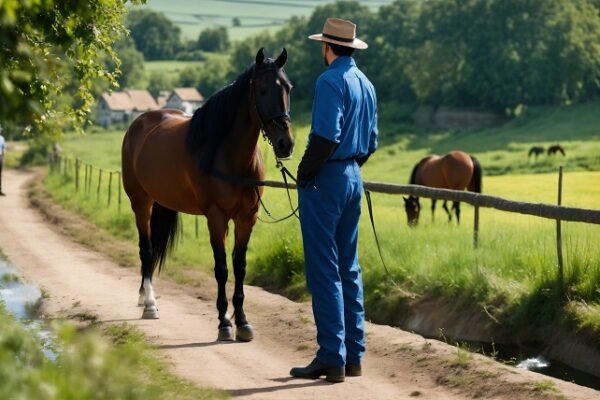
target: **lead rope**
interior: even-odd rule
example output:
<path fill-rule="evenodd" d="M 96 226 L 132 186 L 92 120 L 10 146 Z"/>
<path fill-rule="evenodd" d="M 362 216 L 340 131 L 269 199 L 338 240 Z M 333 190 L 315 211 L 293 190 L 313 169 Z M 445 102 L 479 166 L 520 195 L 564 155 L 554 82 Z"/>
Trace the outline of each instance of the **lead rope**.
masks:
<path fill-rule="evenodd" d="M 380 258 L 386 274 L 388 278 L 391 282 L 395 284 L 395 282 L 392 277 L 387 267 L 383 257 L 381 248 L 376 230 L 375 225 L 372 207 L 371 193 L 368 190 L 364 189 L 365 195 L 367 202 L 369 214 L 370 219 L 372 227 L 377 248 Z"/>
<path fill-rule="evenodd" d="M 272 224 L 276 223 L 281 222 L 288 219 L 294 215 L 299 220 L 298 210 L 299 206 L 294 207 L 292 201 L 288 182 L 287 177 L 288 177 L 296 183 L 297 183 L 297 179 L 293 175 L 283 164 L 281 160 L 276 158 L 277 162 L 276 166 L 280 171 L 285 184 L 288 199 L 290 207 L 292 211 L 289 215 L 281 218 L 275 218 L 267 208 L 263 201 L 257 186 L 255 186 L 255 191 L 258 198 L 258 201 L 267 215 L 272 219 L 270 220 L 262 219 L 259 215 L 258 220 L 262 222 Z M 262 130 L 263 136 L 266 141 L 269 141 L 264 130 Z"/>

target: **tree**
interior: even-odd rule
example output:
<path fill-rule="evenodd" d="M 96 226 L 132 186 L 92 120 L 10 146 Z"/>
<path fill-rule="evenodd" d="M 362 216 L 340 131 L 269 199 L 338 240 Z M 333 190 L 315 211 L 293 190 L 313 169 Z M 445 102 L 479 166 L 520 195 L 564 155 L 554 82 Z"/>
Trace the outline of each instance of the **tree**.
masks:
<path fill-rule="evenodd" d="M 127 17 L 127 26 L 131 32 L 131 36 L 135 42 L 137 49 L 142 52 L 146 60 L 163 60 L 172 59 L 182 46 L 180 39 L 181 30 L 171 21 L 164 14 L 150 10 L 145 9 L 141 10 L 131 10 Z"/>
<path fill-rule="evenodd" d="M 157 98 L 162 91 L 171 91 L 175 87 L 175 83 L 173 77 L 161 71 L 152 71 L 149 78 L 148 89 L 153 96 Z"/>
<path fill-rule="evenodd" d="M 198 67 L 188 67 L 182 70 L 178 83 L 178 86 L 183 87 L 195 87 L 206 99 L 230 82 L 226 75 L 228 70 L 228 65 L 218 61 L 210 60 Z"/>
<path fill-rule="evenodd" d="M 209 52 L 224 52 L 228 50 L 230 46 L 229 36 L 227 28 L 223 27 L 217 27 L 213 28 L 208 28 L 200 32 L 197 43 L 197 49 Z"/>
<path fill-rule="evenodd" d="M 35 124 L 36 132 L 58 133 L 60 125 L 71 124 L 81 126 L 94 101 L 90 90 L 95 79 L 101 78 L 110 82 L 116 82 L 116 73 L 106 70 L 101 58 L 106 54 L 118 64 L 118 58 L 111 45 L 126 32 L 121 20 L 127 10 L 122 0 L 99 0 L 92 2 L 69 2 L 49 0 L 32 0 L 26 2 L 8 1 L 0 2 L 0 35 L 2 41 L 0 51 L 0 118 L 20 124 Z M 72 89 L 75 100 L 66 103 L 58 100 Z M 141 3 L 145 0 L 133 0 L 134 5 Z M 77 108 L 72 107 L 76 102 Z"/>
<path fill-rule="evenodd" d="M 117 79 L 118 85 L 121 88 L 133 88 L 140 89 L 145 87 L 147 82 L 146 78 L 145 63 L 144 58 L 142 53 L 136 49 L 135 45 L 131 38 L 126 37 L 116 43 L 114 47 L 121 61 L 119 69 L 120 73 Z M 114 69 L 118 67 L 112 63 L 109 63 L 109 69 Z"/>

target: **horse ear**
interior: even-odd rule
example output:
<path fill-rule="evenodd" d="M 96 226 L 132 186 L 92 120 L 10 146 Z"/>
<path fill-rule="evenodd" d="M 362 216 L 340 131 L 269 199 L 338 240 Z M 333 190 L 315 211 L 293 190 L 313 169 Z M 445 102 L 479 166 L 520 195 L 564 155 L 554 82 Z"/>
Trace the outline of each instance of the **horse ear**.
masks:
<path fill-rule="evenodd" d="M 283 51 L 275 61 L 275 65 L 276 64 L 278 68 L 283 68 L 287 61 L 287 51 L 284 47 L 283 50 Z"/>
<path fill-rule="evenodd" d="M 259 51 L 257 52 L 256 57 L 256 63 L 257 65 L 261 65 L 263 62 L 265 58 L 264 52 L 264 48 L 261 47 Z"/>

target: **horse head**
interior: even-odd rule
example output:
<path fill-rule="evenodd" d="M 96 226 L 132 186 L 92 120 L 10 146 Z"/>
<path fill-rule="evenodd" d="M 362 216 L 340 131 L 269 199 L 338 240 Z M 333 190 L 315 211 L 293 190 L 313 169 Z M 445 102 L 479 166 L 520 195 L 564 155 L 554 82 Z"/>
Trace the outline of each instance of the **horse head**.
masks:
<path fill-rule="evenodd" d="M 419 198 L 412 196 L 407 197 L 403 197 L 405 205 L 405 209 L 407 216 L 409 226 L 415 226 L 417 225 L 420 212 L 420 207 Z"/>
<path fill-rule="evenodd" d="M 292 86 L 283 69 L 287 59 L 287 52 L 284 48 L 282 52 L 275 60 L 265 57 L 262 47 L 257 54 L 251 81 L 251 91 L 257 117 L 267 139 L 271 144 L 278 159 L 285 159 L 290 157 L 293 151 L 294 141 L 291 128 L 290 109 L 290 93 Z"/>

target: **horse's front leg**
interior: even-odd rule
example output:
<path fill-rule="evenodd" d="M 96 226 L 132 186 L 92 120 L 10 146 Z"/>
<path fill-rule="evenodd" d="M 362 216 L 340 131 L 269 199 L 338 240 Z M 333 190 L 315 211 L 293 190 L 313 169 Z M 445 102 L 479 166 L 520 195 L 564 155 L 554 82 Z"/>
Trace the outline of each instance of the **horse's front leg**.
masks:
<path fill-rule="evenodd" d="M 236 336 L 236 340 L 246 342 L 250 342 L 254 337 L 253 327 L 248 323 L 243 309 L 244 295 L 243 285 L 246 272 L 246 256 L 248 244 L 252 230 L 253 224 L 246 221 L 241 221 L 235 220 L 235 243 L 232 256 L 235 280 L 235 284 L 233 298 L 233 303 L 235 312 Z"/>
<path fill-rule="evenodd" d="M 216 306 L 217 306 L 219 322 L 218 329 L 218 341 L 233 341 L 233 336 L 232 325 L 227 316 L 228 301 L 226 295 L 226 285 L 228 278 L 228 271 L 227 267 L 225 245 L 227 234 L 227 219 L 219 209 L 213 208 L 207 214 L 208 226 L 210 234 L 210 239 L 215 263 L 214 272 L 218 287 L 218 292 Z"/>

